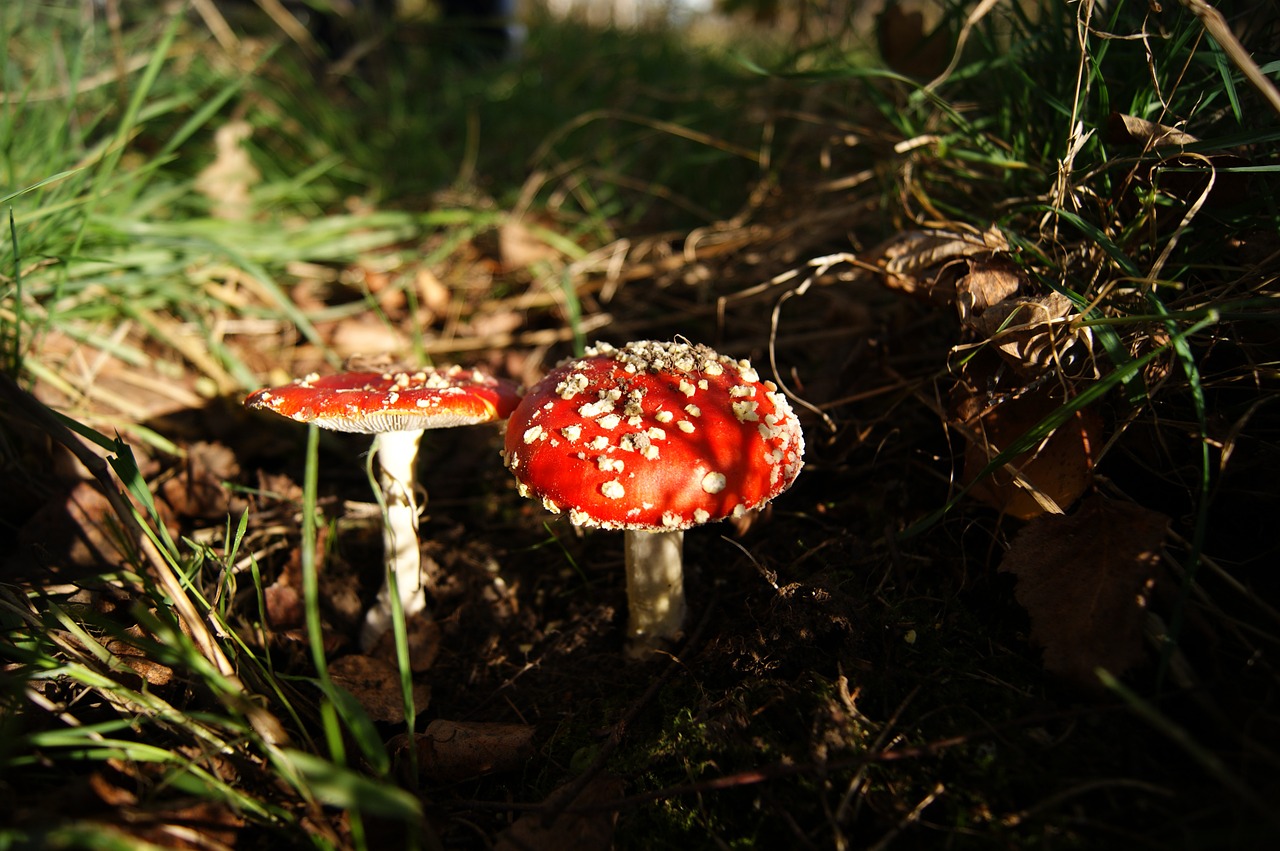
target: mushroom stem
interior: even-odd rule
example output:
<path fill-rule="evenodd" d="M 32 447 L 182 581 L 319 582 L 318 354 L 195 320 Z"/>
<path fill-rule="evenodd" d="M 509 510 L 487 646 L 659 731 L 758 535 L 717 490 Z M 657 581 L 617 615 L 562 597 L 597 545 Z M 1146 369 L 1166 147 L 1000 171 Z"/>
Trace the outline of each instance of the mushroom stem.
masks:
<path fill-rule="evenodd" d="M 386 577 L 374 604 L 366 614 L 360 637 L 361 647 L 368 652 L 392 626 L 393 594 L 398 597 L 406 619 L 421 612 L 426 608 L 418 533 L 419 509 L 416 494 L 416 459 L 423 430 L 384 432 L 376 435 L 372 447 L 378 461 L 379 485 L 385 507 L 383 536 Z"/>
<path fill-rule="evenodd" d="M 683 530 L 651 532 L 629 530 L 624 533 L 625 560 L 629 606 L 628 653 L 632 658 L 642 658 L 654 650 L 674 642 L 681 637 L 686 610 L 683 582 L 682 559 Z"/>

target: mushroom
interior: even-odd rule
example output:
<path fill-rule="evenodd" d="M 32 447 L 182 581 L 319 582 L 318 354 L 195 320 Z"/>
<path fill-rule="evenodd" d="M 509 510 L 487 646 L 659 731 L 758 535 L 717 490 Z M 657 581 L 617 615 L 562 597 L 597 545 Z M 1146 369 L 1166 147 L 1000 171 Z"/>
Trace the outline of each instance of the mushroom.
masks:
<path fill-rule="evenodd" d="M 528 392 L 508 421 L 504 457 L 524 496 L 537 499 L 552 513 L 566 512 L 574 525 L 623 530 L 629 606 L 629 654 L 637 658 L 680 637 L 685 616 L 682 559 L 683 530 L 762 507 L 791 485 L 802 467 L 804 436 L 789 403 L 773 382 L 761 380 L 748 361 L 731 359 L 701 345 L 647 341 L 629 343 L 620 349 L 601 342 L 586 350 L 585 357 L 564 361 Z"/>
<path fill-rule="evenodd" d="M 243 403 L 251 409 L 265 409 L 289 418 L 333 430 L 375 435 L 372 448 L 377 457 L 380 487 L 386 514 L 383 536 L 387 578 L 363 624 L 360 639 L 362 648 L 368 652 L 391 625 L 393 593 L 399 597 L 406 618 L 426 610 L 418 535 L 419 506 L 416 493 L 415 462 L 423 430 L 493 422 L 505 419 L 520 399 L 516 384 L 456 366 L 442 369 L 424 368 L 412 371 L 356 371 L 323 377 L 313 374 L 287 385 L 255 391 Z"/>

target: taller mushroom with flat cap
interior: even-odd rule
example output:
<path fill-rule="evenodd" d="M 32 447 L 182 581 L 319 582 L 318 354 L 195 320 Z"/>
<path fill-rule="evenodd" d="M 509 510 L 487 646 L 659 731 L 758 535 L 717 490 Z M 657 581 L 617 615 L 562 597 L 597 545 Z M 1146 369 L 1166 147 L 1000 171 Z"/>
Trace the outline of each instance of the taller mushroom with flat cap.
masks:
<path fill-rule="evenodd" d="M 504 457 L 525 496 L 539 499 L 550 512 L 566 512 L 573 524 L 624 530 L 629 612 L 630 652 L 637 657 L 680 636 L 685 614 L 682 562 L 683 529 L 760 508 L 791 485 L 803 465 L 803 433 L 787 400 L 772 381 L 762 381 L 747 360 L 733 360 L 701 345 L 647 341 L 630 343 L 619 349 L 599 342 L 581 358 L 564 361 L 528 392 L 508 421 Z"/>
<path fill-rule="evenodd" d="M 445 369 L 426 368 L 410 371 L 358 371 L 323 377 L 313 374 L 287 385 L 255 391 L 245 401 L 246 407 L 268 410 L 286 417 L 333 430 L 376 435 L 372 447 L 377 457 L 380 487 L 387 512 L 383 535 L 388 576 L 362 626 L 361 646 L 369 651 L 391 624 L 393 593 L 399 597 L 407 618 L 425 610 L 418 532 L 419 506 L 417 500 L 415 466 L 419 443 L 424 430 L 486 423 L 505 419 L 520 400 L 514 383 L 456 366 Z"/>

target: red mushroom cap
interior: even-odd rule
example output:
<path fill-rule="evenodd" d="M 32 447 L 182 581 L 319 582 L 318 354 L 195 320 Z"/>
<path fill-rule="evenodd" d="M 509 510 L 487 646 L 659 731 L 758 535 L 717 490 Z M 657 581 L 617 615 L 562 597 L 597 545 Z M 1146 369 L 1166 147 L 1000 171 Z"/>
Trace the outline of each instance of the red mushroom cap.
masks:
<path fill-rule="evenodd" d="M 516 384 L 469 369 L 454 366 L 444 369 L 423 368 L 415 371 L 384 372 L 351 372 L 323 377 L 313 374 L 287 385 L 257 390 L 243 402 L 248 408 L 269 410 L 300 422 L 311 422 L 328 429 L 365 434 L 394 431 L 410 431 L 478 424 L 506 418 L 520 400 Z"/>
<path fill-rule="evenodd" d="M 659 531 L 682 529 L 760 507 L 791 485 L 802 467 L 803 433 L 788 401 L 772 382 L 762 381 L 747 361 L 729 359 L 704 346 L 682 343 L 636 342 L 619 349 L 599 343 L 582 358 L 563 362 L 527 393 L 509 420 L 504 457 L 525 495 L 539 498 L 551 512 L 566 510 L 574 524 L 616 529 Z"/>

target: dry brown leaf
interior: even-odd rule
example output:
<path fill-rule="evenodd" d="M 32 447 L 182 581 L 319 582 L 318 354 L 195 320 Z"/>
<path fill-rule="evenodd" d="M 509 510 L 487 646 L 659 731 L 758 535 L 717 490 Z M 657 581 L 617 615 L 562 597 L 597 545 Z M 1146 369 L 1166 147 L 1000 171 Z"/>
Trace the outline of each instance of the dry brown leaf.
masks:
<path fill-rule="evenodd" d="M 219 127 L 215 133 L 215 160 L 197 175 L 194 186 L 196 190 L 211 201 L 211 212 L 214 217 L 231 220 L 247 219 L 252 211 L 251 188 L 260 182 L 261 177 L 243 144 L 252 134 L 253 128 L 247 121 L 233 120 Z"/>
<path fill-rule="evenodd" d="M 92 483 L 81 482 L 72 486 L 69 491 L 55 495 L 31 517 L 19 532 L 15 551 L 5 562 L 6 575 L 11 579 L 18 576 L 34 577 L 46 573 L 64 579 L 92 573 L 117 565 L 128 556 L 114 533 L 115 518 L 110 502 Z"/>
<path fill-rule="evenodd" d="M 953 34 L 945 24 L 942 5 L 921 0 L 890 0 L 876 20 L 876 31 L 878 46 L 882 57 L 889 68 L 907 76 L 925 80 L 933 79 L 947 67 L 952 51 Z"/>
<path fill-rule="evenodd" d="M 1115 141 L 1126 140 L 1131 141 L 1145 148 L 1169 145 L 1183 146 L 1193 144 L 1199 141 L 1196 137 L 1183 131 L 1131 115 L 1113 112 L 1110 117 L 1110 134 Z"/>
<path fill-rule="evenodd" d="M 972 320 L 971 327 L 983 338 L 991 340 L 996 350 L 1006 362 L 1025 374 L 1039 374 L 1046 365 L 1053 363 L 1055 350 L 1060 356 L 1076 333 L 1066 322 L 1079 309 L 1070 298 L 1058 292 L 1051 292 L 1043 296 L 1032 298 L 1010 298 L 993 305 Z"/>
<path fill-rule="evenodd" d="M 406 626 L 409 662 L 410 669 L 415 673 L 423 673 L 431 667 L 439 654 L 441 642 L 441 632 L 439 624 L 422 616 L 407 619 Z M 377 642 L 369 651 L 370 655 L 379 658 L 393 658 L 396 652 L 394 631 L 390 630 L 381 636 Z M 439 568 L 430 557 L 425 557 L 423 562 L 429 576 L 433 569 L 438 576 Z"/>
<path fill-rule="evenodd" d="M 424 266 L 417 269 L 414 280 L 420 316 L 416 319 L 420 325 L 425 326 L 446 315 L 452 301 L 452 293 L 431 270 Z"/>
<path fill-rule="evenodd" d="M 1030 451 L 1017 455 L 1009 462 L 1025 484 L 1021 484 L 1006 469 L 999 469 L 974 484 L 969 493 L 1004 513 L 1025 520 L 1046 513 L 1045 498 L 1065 511 L 1092 485 L 1094 454 L 1100 446 L 1104 429 L 1101 417 L 1090 407 L 1077 413 L 1048 438 Z M 960 425 L 967 439 L 963 477 L 964 484 L 972 482 L 994 456 L 1011 445 L 1059 406 L 1060 402 L 1051 396 L 1047 385 L 1017 397 L 987 406 L 987 394 L 973 389 L 984 382 L 958 387 L 953 403 L 954 421 Z M 1040 492 L 1042 499 L 1037 499 L 1031 488 Z"/>
<path fill-rule="evenodd" d="M 365 316 L 361 315 L 347 318 L 335 324 L 329 337 L 332 348 L 344 359 L 353 355 L 366 352 L 386 352 L 397 358 L 407 355 L 411 348 L 405 335 L 397 328 L 389 327 L 386 321 L 375 316 Z"/>
<path fill-rule="evenodd" d="M 562 851 L 567 848 L 576 851 L 608 851 L 612 846 L 617 814 L 609 805 L 621 800 L 625 782 L 615 777 L 605 776 L 593 780 L 573 801 L 565 811 L 548 822 L 541 813 L 529 813 L 522 816 L 499 836 L 494 846 L 495 851 Z M 549 800 L 556 800 L 560 789 L 550 795 Z"/>
<path fill-rule="evenodd" d="M 302 626 L 305 618 L 305 606 L 301 591 L 282 578 L 263 589 L 266 622 L 274 630 L 286 630 Z"/>
<path fill-rule="evenodd" d="M 516 219 L 507 219 L 498 227 L 498 250 L 502 270 L 507 271 L 528 268 L 540 263 L 553 263 L 561 260 L 561 252 L 535 233 L 530 227 Z"/>
<path fill-rule="evenodd" d="M 127 638 L 109 640 L 104 649 L 116 657 L 136 674 L 152 686 L 165 686 L 172 680 L 173 671 L 170 667 L 147 659 L 144 650 L 131 641 L 129 637 L 141 638 L 144 634 L 140 627 L 135 626 L 126 631 Z"/>
<path fill-rule="evenodd" d="M 1095 496 L 1085 501 L 1074 515 L 1045 517 L 1029 523 L 1014 539 L 999 569 L 1017 575 L 1016 599 L 1030 614 L 1032 640 L 1043 648 L 1045 669 L 1079 686 L 1097 688 L 1095 669 L 1102 667 L 1117 677 L 1144 660 L 1143 630 L 1147 598 L 1155 581 L 1160 549 L 1169 520 L 1165 515 L 1131 504 Z"/>
<path fill-rule="evenodd" d="M 303 627 L 305 620 L 305 606 L 301 591 L 303 586 L 301 552 L 300 547 L 295 547 L 290 550 L 287 560 L 274 581 L 264 589 L 265 615 L 267 624 L 274 630 L 282 631 Z M 315 548 L 316 569 L 323 575 L 326 561 L 326 551 L 329 532 L 327 525 L 320 525 L 317 529 Z M 300 495 L 300 489 L 286 477 L 282 476 L 273 480 L 273 484 L 278 482 L 281 489 L 276 493 L 289 494 L 296 491 Z M 266 476 L 259 476 L 265 487 L 268 480 Z"/>
<path fill-rule="evenodd" d="M 954 268 L 946 275 L 941 274 L 950 263 L 967 258 L 986 258 L 1007 251 L 1009 247 L 1003 233 L 994 227 L 981 234 L 958 231 L 934 230 L 907 231 L 897 234 L 872 252 L 872 261 L 885 271 L 884 283 L 889 287 L 943 304 L 951 304 L 955 298 L 954 279 L 965 272 L 963 268 Z"/>
<path fill-rule="evenodd" d="M 334 682 L 351 693 L 374 721 L 393 723 L 405 721 L 404 706 L 399 673 L 396 667 L 387 661 L 367 656 L 353 654 L 341 658 L 329 664 L 329 672 Z M 424 684 L 414 683 L 412 691 L 415 711 L 420 712 L 426 708 L 430 698 L 430 687 Z"/>
<path fill-rule="evenodd" d="M 968 271 L 955 282 L 956 306 L 962 322 L 971 326 L 991 308 L 1016 295 L 1023 286 L 1025 275 L 1011 265 L 979 260 L 968 260 L 967 265 Z"/>
<path fill-rule="evenodd" d="M 431 722 L 423 733 L 413 735 L 413 743 L 418 752 L 418 765 L 421 775 L 430 782 L 451 782 L 478 777 L 491 773 L 519 769 L 535 754 L 532 743 L 534 728 L 523 724 L 479 722 L 458 722 L 438 719 Z M 408 747 L 404 737 L 397 737 L 392 746 L 393 750 Z"/>
<path fill-rule="evenodd" d="M 224 518 L 229 513 L 238 513 L 244 509 L 244 500 L 234 499 L 222 483 L 239 478 L 240 468 L 234 453 L 222 444 L 200 441 L 189 446 L 183 463 L 176 475 L 164 481 L 160 488 L 160 494 L 177 515 L 191 518 L 208 519 Z"/>

